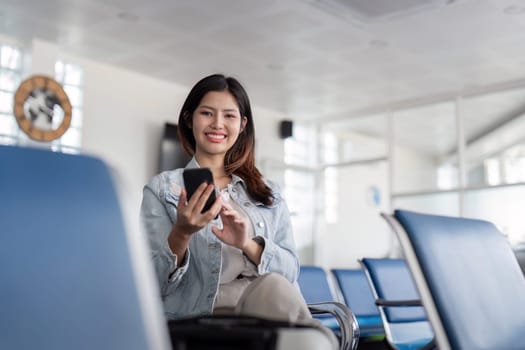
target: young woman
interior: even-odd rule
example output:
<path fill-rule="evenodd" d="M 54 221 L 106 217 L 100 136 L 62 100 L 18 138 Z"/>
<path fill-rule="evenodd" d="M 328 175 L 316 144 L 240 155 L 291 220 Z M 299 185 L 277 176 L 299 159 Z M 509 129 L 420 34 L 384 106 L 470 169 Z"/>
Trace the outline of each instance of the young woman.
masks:
<path fill-rule="evenodd" d="M 293 321 L 310 318 L 306 305 L 296 286 L 299 266 L 288 209 L 278 188 L 269 181 L 265 180 L 255 165 L 254 148 L 254 122 L 247 93 L 236 79 L 220 75 L 211 75 L 200 80 L 192 89 L 182 107 L 178 121 L 179 135 L 182 146 L 193 158 L 185 168 L 207 167 L 212 170 L 215 187 L 203 183 L 189 199 L 183 183 L 183 169 L 170 170 L 155 176 L 144 188 L 141 216 L 148 236 L 167 318 L 172 319 L 193 315 L 227 312 L 258 314 L 262 312 L 277 318 Z M 217 191 L 217 199 L 209 210 L 201 213 L 207 199 L 213 191 Z"/>

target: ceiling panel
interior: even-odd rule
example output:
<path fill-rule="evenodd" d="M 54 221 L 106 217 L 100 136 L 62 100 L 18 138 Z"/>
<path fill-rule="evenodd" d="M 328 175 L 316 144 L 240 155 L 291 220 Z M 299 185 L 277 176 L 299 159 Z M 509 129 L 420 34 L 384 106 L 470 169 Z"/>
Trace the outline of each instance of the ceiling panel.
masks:
<path fill-rule="evenodd" d="M 22 46 L 34 37 L 57 43 L 60 50 L 95 59 L 105 63 L 189 86 L 206 74 L 221 72 L 239 77 L 248 88 L 253 104 L 292 115 L 295 120 L 320 120 L 324 123 L 356 115 L 359 110 L 373 110 L 375 106 L 395 106 L 406 101 L 419 101 L 438 94 L 452 94 L 490 84 L 525 80 L 525 0 L 431 0 L 424 2 L 429 6 L 413 7 L 423 2 L 407 0 L 389 4 L 396 7 L 393 15 L 377 15 L 373 18 L 356 18 L 356 12 L 332 5 L 340 0 L 220 0 L 169 1 L 165 0 L 0 0 L 0 35 L 18 39 Z M 350 4 L 376 9 L 383 1 L 368 0 Z M 522 102 L 517 100 L 508 101 L 509 108 Z M 407 142 L 425 142 L 424 138 Z M 495 111 L 489 118 L 499 118 Z M 427 118 L 423 113 L 416 118 Z"/>

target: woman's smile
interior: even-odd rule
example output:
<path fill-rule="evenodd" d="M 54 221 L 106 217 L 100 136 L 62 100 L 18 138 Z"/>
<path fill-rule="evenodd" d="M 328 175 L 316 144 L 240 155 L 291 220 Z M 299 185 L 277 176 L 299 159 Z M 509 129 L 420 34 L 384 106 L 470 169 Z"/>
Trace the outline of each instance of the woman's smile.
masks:
<path fill-rule="evenodd" d="M 207 136 L 208 140 L 212 142 L 219 143 L 225 140 L 227 136 L 223 133 L 212 132 L 208 132 L 204 134 Z"/>

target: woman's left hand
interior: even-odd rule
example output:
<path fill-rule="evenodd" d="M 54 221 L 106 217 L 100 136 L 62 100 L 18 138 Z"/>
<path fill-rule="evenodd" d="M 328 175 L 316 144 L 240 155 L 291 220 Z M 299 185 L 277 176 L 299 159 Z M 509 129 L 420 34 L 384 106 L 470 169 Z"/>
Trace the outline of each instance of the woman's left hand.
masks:
<path fill-rule="evenodd" d="M 246 247 L 250 240 L 248 236 L 248 223 L 244 217 L 243 217 L 229 205 L 223 202 L 223 206 L 220 212 L 223 228 L 222 230 L 215 226 L 212 228 L 212 232 L 224 243 L 242 250 Z"/>

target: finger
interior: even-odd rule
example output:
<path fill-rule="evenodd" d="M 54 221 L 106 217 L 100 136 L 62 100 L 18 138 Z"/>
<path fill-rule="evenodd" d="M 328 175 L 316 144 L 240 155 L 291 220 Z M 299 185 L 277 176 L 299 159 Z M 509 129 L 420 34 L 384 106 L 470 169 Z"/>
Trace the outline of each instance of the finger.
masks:
<path fill-rule="evenodd" d="M 222 197 L 218 195 L 215 201 L 208 211 L 212 213 L 214 218 L 218 216 L 220 213 L 223 207 L 223 204 Z"/>
<path fill-rule="evenodd" d="M 237 213 L 237 211 L 229 204 L 225 202 L 224 201 L 221 209 L 221 213 L 224 213 L 230 215 L 233 213 Z"/>
<path fill-rule="evenodd" d="M 225 202 L 224 201 L 223 206 L 224 210 L 233 210 L 233 207 L 229 204 Z"/>
<path fill-rule="evenodd" d="M 187 202 L 187 210 L 191 212 L 192 213 L 200 214 L 202 210 L 203 207 L 199 207 L 200 200 L 206 190 L 208 185 L 204 182 L 202 184 L 198 186 L 194 193 L 191 196 Z"/>
<path fill-rule="evenodd" d="M 188 204 L 193 207 L 198 203 L 203 194 L 206 190 L 208 186 L 206 182 L 203 182 L 203 183 L 199 185 L 188 201 Z"/>
<path fill-rule="evenodd" d="M 217 226 L 212 226 L 211 231 L 212 229 L 212 231 L 215 235 L 219 235 L 221 231 Z"/>
<path fill-rule="evenodd" d="M 234 220 L 240 219 L 240 215 L 237 211 L 233 210 L 224 209 L 224 206 L 222 212 L 221 210 L 221 215 L 223 215 L 226 217 L 230 218 Z"/>
<path fill-rule="evenodd" d="M 179 202 L 179 207 L 182 206 L 186 206 L 187 198 L 187 192 L 185 188 L 182 188 L 180 195 Z"/>
<path fill-rule="evenodd" d="M 215 189 L 213 185 L 209 184 L 210 185 L 207 185 L 195 204 L 195 210 L 198 210 L 199 213 L 201 213 L 205 206 L 208 199 L 212 193 Z"/>
<path fill-rule="evenodd" d="M 233 215 L 224 210 L 221 210 L 219 214 L 223 221 L 233 221 L 234 219 Z"/>
<path fill-rule="evenodd" d="M 222 241 L 223 234 L 223 230 L 220 230 L 217 226 L 213 226 L 211 230 L 212 230 L 212 234 L 213 233 Z"/>
<path fill-rule="evenodd" d="M 206 212 L 202 214 L 203 219 L 207 222 L 217 218 L 219 216 L 222 205 L 222 203 L 220 197 L 217 197 L 215 202 L 214 203 Z"/>

